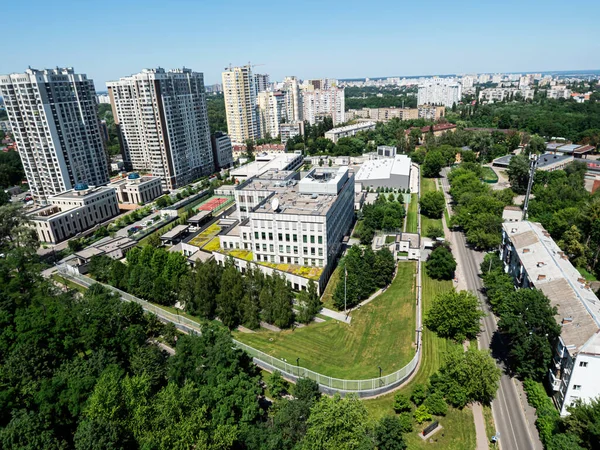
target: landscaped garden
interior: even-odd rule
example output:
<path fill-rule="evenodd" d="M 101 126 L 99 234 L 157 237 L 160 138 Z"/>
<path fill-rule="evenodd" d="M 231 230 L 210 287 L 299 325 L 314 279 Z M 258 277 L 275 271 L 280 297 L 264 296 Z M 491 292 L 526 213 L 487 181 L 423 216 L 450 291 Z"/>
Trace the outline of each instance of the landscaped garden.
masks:
<path fill-rule="evenodd" d="M 197 247 L 201 248 L 218 235 L 221 230 L 221 228 L 218 224 L 214 223 L 207 228 L 192 239 L 190 240 L 189 244 L 193 245 Z"/>
<path fill-rule="evenodd" d="M 298 358 L 301 366 L 332 377 L 351 379 L 366 379 L 379 376 L 379 365 L 384 375 L 395 372 L 407 364 L 414 356 L 416 299 L 415 284 L 415 262 L 401 262 L 395 279 L 387 290 L 368 304 L 351 313 L 352 320 L 350 325 L 334 320 L 318 323 L 313 323 L 308 326 L 280 332 L 261 330 L 255 333 L 234 332 L 234 338 L 246 344 L 278 358 L 283 358 L 292 363 Z"/>
<path fill-rule="evenodd" d="M 498 176 L 495 172 L 491 167 L 484 166 L 483 168 L 482 166 L 482 180 L 487 183 L 493 184 L 498 182 Z"/>

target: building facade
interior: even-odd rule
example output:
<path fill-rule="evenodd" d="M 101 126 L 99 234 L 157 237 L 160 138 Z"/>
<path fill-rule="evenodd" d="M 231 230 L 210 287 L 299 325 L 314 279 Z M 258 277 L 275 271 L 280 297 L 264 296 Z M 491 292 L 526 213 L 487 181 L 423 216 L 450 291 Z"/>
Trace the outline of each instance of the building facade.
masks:
<path fill-rule="evenodd" d="M 109 181 L 108 161 L 100 129 L 94 83 L 83 74 L 76 74 L 72 68 L 58 68 L 45 70 L 28 69 L 25 73 L 0 76 L 0 95 L 3 97 L 11 126 L 30 189 L 35 199 L 44 204 L 52 196 L 71 189 L 79 182 L 95 185 L 103 185 Z"/>
<path fill-rule="evenodd" d="M 318 168 L 311 171 L 298 182 L 296 173 L 291 171 L 271 171 L 248 180 L 237 187 L 235 192 L 237 212 L 240 221 L 226 233 L 220 235 L 222 252 L 215 253 L 215 260 L 223 262 L 227 251 L 239 249 L 251 252 L 252 258 L 259 268 L 277 269 L 278 265 L 284 265 L 280 269 L 296 289 L 306 288 L 309 279 L 300 274 L 313 270 L 317 283 L 322 288 L 326 278 L 333 268 L 333 263 L 341 251 L 343 238 L 352 225 L 354 214 L 354 176 L 347 167 L 334 168 Z"/>
<path fill-rule="evenodd" d="M 223 88 L 228 129 L 228 132 L 233 142 L 238 143 L 242 143 L 249 139 L 254 140 L 260 138 L 260 134 L 258 112 L 256 101 L 256 94 L 255 79 L 252 73 L 251 66 L 247 65 L 242 67 L 231 67 L 222 73 Z"/>
<path fill-rule="evenodd" d="M 301 136 L 304 135 L 304 121 L 297 121 L 295 122 L 288 122 L 279 124 L 279 128 L 281 143 L 286 144 L 288 140 L 293 138 L 297 136 Z"/>
<path fill-rule="evenodd" d="M 270 86 L 269 75 L 267 74 L 255 74 L 254 76 L 256 93 L 258 96 L 258 93 L 263 92 L 269 90 Z"/>
<path fill-rule="evenodd" d="M 374 122 L 362 122 L 357 124 L 349 125 L 345 126 L 331 129 L 325 133 L 325 138 L 329 139 L 335 143 L 341 138 L 346 137 L 354 136 L 357 132 L 371 130 L 375 129 L 376 123 Z"/>
<path fill-rule="evenodd" d="M 32 211 L 27 214 L 30 224 L 37 230 L 39 241 L 55 244 L 65 240 L 108 220 L 118 215 L 119 211 L 115 189 L 107 187 L 90 187 L 85 184 L 81 183 L 76 185 L 74 189 L 69 190 L 48 198 L 49 205 Z"/>
<path fill-rule="evenodd" d="M 161 196 L 163 192 L 161 179 L 157 177 L 147 176 L 141 176 L 137 173 L 131 173 L 124 179 L 111 182 L 108 186 L 115 189 L 119 203 L 130 204 L 146 204 Z"/>
<path fill-rule="evenodd" d="M 258 94 L 257 99 L 259 118 L 260 135 L 263 137 L 269 136 L 274 138 L 280 135 L 280 131 L 279 127 L 281 122 L 287 119 L 287 114 L 285 96 L 282 92 L 263 91 Z"/>
<path fill-rule="evenodd" d="M 303 113 L 304 120 L 309 122 L 312 126 L 324 117 L 331 117 L 334 125 L 339 125 L 345 121 L 345 96 L 343 88 L 332 87 L 328 89 L 307 89 L 302 91 Z"/>
<path fill-rule="evenodd" d="M 428 82 L 418 86 L 418 104 L 421 105 L 429 104 L 434 105 L 442 105 L 446 107 L 451 107 L 455 104 L 458 105 L 461 99 L 462 93 L 462 88 L 460 84 L 451 79 L 435 78 Z"/>
<path fill-rule="evenodd" d="M 283 83 L 283 92 L 285 93 L 286 109 L 286 118 L 288 122 L 296 122 L 298 121 L 303 122 L 303 100 L 300 88 L 299 80 L 294 76 L 285 77 Z"/>
<path fill-rule="evenodd" d="M 107 84 L 109 94 L 113 108 L 114 118 L 119 130 L 123 156 L 126 166 L 131 169 L 149 171 L 153 176 L 161 178 L 165 189 L 171 190 L 189 183 L 201 176 L 211 174 L 214 170 L 204 86 L 203 74 L 185 68 L 166 71 L 160 67 L 156 69 L 145 69 L 139 73 Z"/>
<path fill-rule="evenodd" d="M 554 349 L 552 362 L 548 372 L 548 383 L 554 393 L 553 399 L 562 417 L 568 414 L 568 407 L 578 400 L 587 402 L 600 396 L 600 384 L 597 379 L 600 368 L 600 302 L 588 283 L 571 263 L 541 224 L 527 221 L 503 223 L 503 240 L 501 248 L 501 256 L 504 263 L 505 271 L 513 277 L 517 288 L 535 288 L 543 292 L 557 310 L 556 321 L 561 325 L 561 333 Z"/>
<path fill-rule="evenodd" d="M 225 168 L 233 167 L 233 153 L 231 140 L 227 134 L 220 132 L 216 132 L 211 137 L 213 156 L 216 168 L 219 170 Z"/>

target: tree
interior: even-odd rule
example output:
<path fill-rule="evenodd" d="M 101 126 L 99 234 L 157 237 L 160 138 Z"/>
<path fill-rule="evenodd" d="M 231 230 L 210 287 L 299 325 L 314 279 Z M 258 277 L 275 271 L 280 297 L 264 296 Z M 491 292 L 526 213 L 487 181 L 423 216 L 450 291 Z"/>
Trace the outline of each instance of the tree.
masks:
<path fill-rule="evenodd" d="M 445 165 L 445 159 L 442 153 L 436 150 L 431 151 L 427 152 L 422 168 L 423 176 L 429 178 L 434 178 L 439 177 L 440 171 Z"/>
<path fill-rule="evenodd" d="M 394 256 L 387 247 L 384 247 L 375 253 L 375 260 L 374 264 L 375 282 L 376 286 L 381 288 L 387 286 L 392 282 L 396 266 L 396 262 Z"/>
<path fill-rule="evenodd" d="M 426 192 L 421 198 L 420 201 L 421 212 L 427 216 L 431 218 L 441 218 L 445 207 L 445 200 L 443 192 L 439 191 Z"/>
<path fill-rule="evenodd" d="M 532 135 L 530 138 L 528 143 L 525 149 L 525 153 L 528 155 L 532 153 L 540 154 L 546 152 L 546 144 L 545 140 L 541 137 L 537 135 Z"/>
<path fill-rule="evenodd" d="M 411 412 L 412 408 L 409 398 L 405 395 L 398 391 L 394 396 L 394 401 L 393 408 L 396 413 L 407 412 Z"/>
<path fill-rule="evenodd" d="M 456 263 L 449 248 L 444 245 L 438 245 L 430 254 L 425 265 L 427 273 L 431 278 L 441 280 L 448 280 L 453 278 L 456 267 Z"/>
<path fill-rule="evenodd" d="M 525 194 L 526 192 L 529 180 L 529 162 L 526 156 L 522 155 L 516 155 L 511 158 L 507 171 L 512 190 L 518 194 Z"/>
<path fill-rule="evenodd" d="M 355 395 L 350 395 L 343 399 L 337 394 L 332 397 L 324 397 L 311 408 L 310 416 L 307 422 L 308 429 L 300 447 L 307 450 L 314 450 L 361 449 L 371 449 L 375 447 L 372 436 L 374 427 L 370 419 L 365 406 Z"/>
<path fill-rule="evenodd" d="M 241 320 L 239 306 L 244 296 L 244 289 L 242 276 L 233 265 L 229 265 L 224 270 L 221 278 L 220 291 L 217 297 L 217 306 L 216 311 L 223 324 L 230 329 L 234 329 L 239 325 Z"/>
<path fill-rule="evenodd" d="M 271 392 L 275 397 L 280 397 L 287 392 L 287 382 L 283 378 L 280 371 L 274 370 L 269 378 L 268 385 Z"/>
<path fill-rule="evenodd" d="M 426 393 L 426 389 L 425 385 L 421 384 L 416 384 L 413 389 L 412 393 L 411 394 L 411 400 L 414 404 L 418 406 L 422 404 L 425 399 L 427 395 Z"/>
<path fill-rule="evenodd" d="M 582 236 L 578 229 L 574 224 L 564 234 L 561 240 L 558 242 L 558 246 L 565 252 L 574 266 L 579 267 L 583 267 L 587 264 L 586 255 L 586 250 L 585 246 L 582 242 Z"/>
<path fill-rule="evenodd" d="M 430 238 L 431 239 L 435 240 L 438 238 L 444 237 L 444 231 L 442 227 L 434 224 L 433 225 L 429 225 L 426 231 L 426 236 Z"/>
<path fill-rule="evenodd" d="M 319 386 L 314 380 L 307 378 L 299 378 L 294 386 L 294 395 L 296 398 L 298 400 L 312 404 L 320 399 L 321 395 L 319 391 Z"/>
<path fill-rule="evenodd" d="M 424 324 L 431 330 L 437 333 L 440 337 L 452 339 L 456 341 L 461 342 L 467 339 L 474 339 L 480 331 L 480 320 L 485 314 L 479 309 L 479 301 L 475 295 L 467 291 L 463 291 L 457 292 L 453 290 L 439 293 L 434 299 L 432 305 L 425 315 Z"/>
<path fill-rule="evenodd" d="M 403 450 L 407 448 L 402 436 L 403 432 L 403 427 L 398 418 L 393 416 L 386 416 L 380 420 L 375 429 L 375 434 L 377 449 L 380 450 Z"/>
<path fill-rule="evenodd" d="M 434 415 L 441 416 L 445 416 L 447 413 L 447 405 L 442 394 L 438 392 L 434 392 L 425 399 L 424 404 L 427 408 L 430 413 Z"/>

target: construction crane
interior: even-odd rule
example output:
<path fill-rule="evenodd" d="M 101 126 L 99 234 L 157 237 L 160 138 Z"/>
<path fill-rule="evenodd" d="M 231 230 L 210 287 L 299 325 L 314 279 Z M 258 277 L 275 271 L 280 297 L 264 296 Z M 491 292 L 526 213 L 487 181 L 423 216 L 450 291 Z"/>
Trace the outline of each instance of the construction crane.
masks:
<path fill-rule="evenodd" d="M 252 68 L 260 66 L 262 66 L 267 65 L 263 63 L 257 64 L 251 64 L 250 60 L 247 65 L 248 66 Z M 231 63 L 229 63 L 229 66 L 224 68 L 224 70 L 228 70 L 231 71 L 233 67 Z"/>

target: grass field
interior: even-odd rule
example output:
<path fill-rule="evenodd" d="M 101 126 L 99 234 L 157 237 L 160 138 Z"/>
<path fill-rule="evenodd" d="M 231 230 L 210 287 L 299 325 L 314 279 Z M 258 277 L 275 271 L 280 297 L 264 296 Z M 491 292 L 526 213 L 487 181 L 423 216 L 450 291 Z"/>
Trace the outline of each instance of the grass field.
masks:
<path fill-rule="evenodd" d="M 435 417 L 445 429 L 433 436 L 437 441 L 432 443 L 424 442 L 417 434 L 426 425 L 415 428 L 415 432 L 405 435 L 409 449 L 424 449 L 432 448 L 461 450 L 474 449 L 476 439 L 472 411 L 467 408 L 460 410 L 449 408 L 449 414 L 444 417 Z M 426 384 L 430 376 L 438 370 L 443 360 L 445 353 L 452 347 L 458 345 L 448 340 L 437 337 L 434 333 L 423 327 L 423 353 L 418 373 L 409 384 L 399 390 L 409 396 L 416 384 Z M 437 281 L 429 278 L 423 270 L 423 312 L 427 311 L 434 297 L 439 293 L 451 289 L 453 284 L 449 281 Z M 391 393 L 372 400 L 365 400 L 365 405 L 373 417 L 378 419 L 386 415 L 393 415 L 393 400 L 395 393 Z"/>
<path fill-rule="evenodd" d="M 411 201 L 408 208 L 407 212 L 406 223 L 406 232 L 411 233 L 417 233 L 418 227 L 418 194 L 411 194 Z"/>
<path fill-rule="evenodd" d="M 51 275 L 52 280 L 53 279 L 62 286 L 66 286 L 68 289 L 75 290 L 83 294 L 87 289 L 79 284 L 75 283 L 70 280 L 63 277 L 55 273 Z"/>
<path fill-rule="evenodd" d="M 329 376 L 348 379 L 368 379 L 379 375 L 378 365 L 382 367 L 384 375 L 398 370 L 409 362 L 414 355 L 415 303 L 415 262 L 400 262 L 397 275 L 390 287 L 372 302 L 353 312 L 351 326 L 335 320 L 330 320 L 323 323 L 314 323 L 306 327 L 276 333 L 264 330 L 252 334 L 233 332 L 234 338 L 271 355 L 293 361 L 300 357 L 300 365 L 307 368 Z"/>
<path fill-rule="evenodd" d="M 597 281 L 597 277 L 584 268 L 580 267 L 581 268 L 577 268 L 577 269 L 582 276 L 588 281 Z"/>
<path fill-rule="evenodd" d="M 432 219 L 425 216 L 421 214 L 421 223 L 422 235 L 426 235 L 429 227 L 433 225 L 442 228 L 442 219 Z M 428 192 L 432 192 L 436 190 L 437 179 L 425 178 L 421 176 L 421 196 Z"/>

